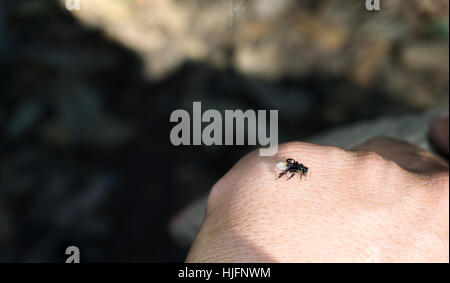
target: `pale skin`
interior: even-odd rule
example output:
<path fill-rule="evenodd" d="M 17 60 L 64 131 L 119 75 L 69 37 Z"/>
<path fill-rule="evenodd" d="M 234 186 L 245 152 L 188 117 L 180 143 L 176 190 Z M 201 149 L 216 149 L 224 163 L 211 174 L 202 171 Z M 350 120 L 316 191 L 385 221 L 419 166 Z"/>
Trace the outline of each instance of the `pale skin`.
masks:
<path fill-rule="evenodd" d="M 215 184 L 209 196 L 205 219 L 187 257 L 186 262 L 449 262 L 449 169 L 446 161 L 412 144 L 385 138 L 377 138 L 350 150 L 297 142 L 281 145 L 276 156 L 260 157 L 256 151 L 244 157 L 222 178 Z M 286 178 L 277 179 L 279 172 L 275 164 L 292 157 L 309 168 L 308 176 L 301 178 L 296 176 L 290 180 Z"/>

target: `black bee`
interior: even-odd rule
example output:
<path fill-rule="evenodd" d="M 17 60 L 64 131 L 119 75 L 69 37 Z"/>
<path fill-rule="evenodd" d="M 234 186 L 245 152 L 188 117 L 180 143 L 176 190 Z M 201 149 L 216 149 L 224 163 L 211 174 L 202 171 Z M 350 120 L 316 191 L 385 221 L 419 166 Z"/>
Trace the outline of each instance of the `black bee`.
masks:
<path fill-rule="evenodd" d="M 284 171 L 280 173 L 278 178 L 280 178 L 286 174 L 288 173 L 292 173 L 288 180 L 294 177 L 296 173 L 300 173 L 300 179 L 302 176 L 306 176 L 306 175 L 308 171 L 308 167 L 307 167 L 302 164 L 291 158 L 290 158 L 283 162 L 279 163 L 276 165 L 278 169 Z"/>

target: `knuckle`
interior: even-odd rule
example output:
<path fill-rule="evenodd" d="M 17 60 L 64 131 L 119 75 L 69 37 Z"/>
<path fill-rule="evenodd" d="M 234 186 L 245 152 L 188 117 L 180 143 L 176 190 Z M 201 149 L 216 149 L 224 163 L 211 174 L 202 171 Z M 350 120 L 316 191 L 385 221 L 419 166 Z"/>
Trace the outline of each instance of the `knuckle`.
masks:
<path fill-rule="evenodd" d="M 381 155 L 376 152 L 372 151 L 366 151 L 362 156 L 362 160 L 367 163 L 374 166 L 383 166 L 386 161 Z"/>
<path fill-rule="evenodd" d="M 368 174 L 373 174 L 373 172 L 383 173 L 383 171 L 387 175 L 400 175 L 400 173 L 406 171 L 397 164 L 397 163 L 389 159 L 387 159 L 378 153 L 374 151 L 365 151 L 361 152 L 356 152 L 356 163 L 358 167 L 366 169 Z"/>

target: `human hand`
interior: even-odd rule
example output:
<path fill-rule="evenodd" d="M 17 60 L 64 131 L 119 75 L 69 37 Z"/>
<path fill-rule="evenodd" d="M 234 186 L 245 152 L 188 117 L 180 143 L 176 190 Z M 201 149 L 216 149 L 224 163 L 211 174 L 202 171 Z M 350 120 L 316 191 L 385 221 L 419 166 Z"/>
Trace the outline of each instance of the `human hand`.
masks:
<path fill-rule="evenodd" d="M 280 146 L 278 154 L 272 157 L 259 157 L 256 151 L 248 155 L 236 164 L 213 188 L 209 196 L 205 220 L 192 246 L 186 261 L 191 262 L 449 262 L 449 174 L 448 163 L 412 144 L 385 138 L 379 138 L 367 142 L 349 151 L 336 148 L 302 143 L 291 143 Z M 279 171 L 274 165 L 289 158 L 293 158 L 309 167 L 310 174 L 301 180 L 296 177 L 289 180 L 285 178 L 277 179 Z"/>

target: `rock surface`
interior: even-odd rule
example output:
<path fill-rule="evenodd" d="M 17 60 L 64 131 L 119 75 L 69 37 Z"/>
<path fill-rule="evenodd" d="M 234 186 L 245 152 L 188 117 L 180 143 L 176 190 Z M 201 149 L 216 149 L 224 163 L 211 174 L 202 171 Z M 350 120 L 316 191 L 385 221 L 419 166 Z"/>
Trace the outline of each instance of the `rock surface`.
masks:
<path fill-rule="evenodd" d="M 344 79 L 364 88 L 377 87 L 401 98 L 406 94 L 411 98 L 408 102 L 423 109 L 447 101 L 449 68 L 447 63 L 449 59 L 448 34 L 448 0 L 415 0 L 411 1 L 391 0 L 383 1 L 382 12 L 370 12 L 365 10 L 364 2 L 347 1 L 241 0 L 143 1 L 139 0 L 122 1 L 90 0 L 75 15 L 89 25 L 102 28 L 109 36 L 138 52 L 143 59 L 150 79 L 162 78 L 188 60 L 200 60 L 224 66 L 230 65 L 243 74 L 271 80 L 289 77 L 298 79 L 313 75 Z M 228 50 L 232 50 L 232 56 L 226 59 Z M 442 40 L 428 40 L 434 37 Z M 226 60 L 216 60 L 220 56 Z"/>

